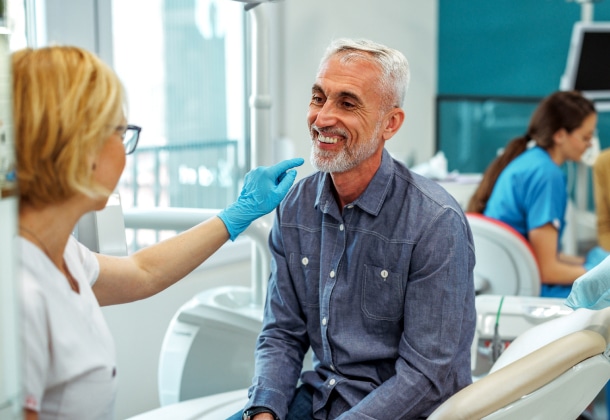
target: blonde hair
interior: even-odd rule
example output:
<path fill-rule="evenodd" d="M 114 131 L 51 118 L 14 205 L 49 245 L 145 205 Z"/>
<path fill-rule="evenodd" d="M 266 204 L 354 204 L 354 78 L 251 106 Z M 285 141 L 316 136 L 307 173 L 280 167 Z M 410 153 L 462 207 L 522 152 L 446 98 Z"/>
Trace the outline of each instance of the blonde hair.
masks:
<path fill-rule="evenodd" d="M 17 177 L 20 200 L 37 207 L 63 201 L 79 193 L 94 197 L 110 194 L 107 190 L 93 181 L 93 161 L 104 143 L 124 118 L 125 95 L 122 85 L 115 72 L 93 54 L 78 47 L 54 46 L 38 49 L 23 49 L 12 54 L 14 129 L 17 163 Z"/>

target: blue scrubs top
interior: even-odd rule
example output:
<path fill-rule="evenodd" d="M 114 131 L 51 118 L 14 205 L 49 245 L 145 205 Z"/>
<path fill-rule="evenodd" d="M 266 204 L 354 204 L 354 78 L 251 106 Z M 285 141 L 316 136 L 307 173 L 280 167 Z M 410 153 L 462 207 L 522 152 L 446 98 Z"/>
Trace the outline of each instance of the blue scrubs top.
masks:
<path fill-rule="evenodd" d="M 486 216 L 503 221 L 511 226 L 519 232 L 527 239 L 529 231 L 550 223 L 558 229 L 560 239 L 565 223 L 565 214 L 567 203 L 567 182 L 565 174 L 544 149 L 536 146 L 524 152 L 512 161 L 502 172 L 498 178 L 484 212 Z"/>
<path fill-rule="evenodd" d="M 565 223 L 565 215 L 567 204 L 567 182 L 565 174 L 544 149 L 537 146 L 524 152 L 516 158 L 503 170 L 498 178 L 484 212 L 486 216 L 503 221 L 511 226 L 529 240 L 528 235 L 529 231 L 550 223 L 558 229 L 558 249 L 560 249 L 560 243 Z M 572 286 L 552 285 L 542 284 L 541 296 L 554 297 L 567 297 Z"/>

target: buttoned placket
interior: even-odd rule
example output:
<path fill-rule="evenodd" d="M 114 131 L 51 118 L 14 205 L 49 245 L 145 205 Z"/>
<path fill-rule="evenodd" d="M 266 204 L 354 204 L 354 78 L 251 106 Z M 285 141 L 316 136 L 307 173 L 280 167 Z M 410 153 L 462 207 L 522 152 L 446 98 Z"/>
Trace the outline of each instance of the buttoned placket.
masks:
<path fill-rule="evenodd" d="M 324 349 L 325 361 L 332 371 L 337 372 L 333 362 L 333 356 L 328 334 L 329 328 L 332 321 L 330 317 L 330 303 L 333 290 L 339 279 L 339 270 L 341 261 L 344 256 L 347 245 L 345 220 L 350 216 L 353 205 L 350 204 L 344 209 L 343 216 L 338 219 L 333 227 L 325 225 L 324 229 L 328 229 L 325 233 L 330 236 L 335 245 L 330 259 L 330 263 L 328 267 L 322 267 L 321 274 L 327 276 L 326 281 L 322 282 L 324 289 L 322 292 L 320 317 L 323 347 Z M 337 384 L 337 379 L 331 375 L 327 380 L 327 386 L 331 388 Z M 335 224 L 338 220 L 338 226 Z"/>

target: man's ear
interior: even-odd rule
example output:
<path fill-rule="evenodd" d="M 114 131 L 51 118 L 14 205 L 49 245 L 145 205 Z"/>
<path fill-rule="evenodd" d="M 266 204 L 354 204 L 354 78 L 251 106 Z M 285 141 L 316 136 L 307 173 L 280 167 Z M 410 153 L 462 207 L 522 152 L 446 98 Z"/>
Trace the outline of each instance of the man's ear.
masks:
<path fill-rule="evenodd" d="M 405 119 L 405 113 L 403 109 L 397 107 L 389 111 L 384 118 L 384 122 L 382 134 L 382 138 L 385 140 L 389 140 L 399 130 L 403 123 Z"/>

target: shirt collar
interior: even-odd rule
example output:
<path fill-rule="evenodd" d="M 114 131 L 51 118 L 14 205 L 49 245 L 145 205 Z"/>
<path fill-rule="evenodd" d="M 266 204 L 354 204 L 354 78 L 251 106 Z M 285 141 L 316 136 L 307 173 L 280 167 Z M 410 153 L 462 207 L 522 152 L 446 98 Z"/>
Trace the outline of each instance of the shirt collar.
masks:
<path fill-rule="evenodd" d="M 375 216 L 379 214 L 389 188 L 394 170 L 394 162 L 388 151 L 384 148 L 380 166 L 364 192 L 356 200 L 349 204 L 357 206 L 368 213 Z M 318 188 L 314 207 L 319 209 L 326 214 L 329 211 L 330 203 L 335 203 L 335 199 L 332 193 L 332 179 L 329 173 L 320 173 L 321 175 L 318 184 Z"/>

